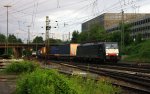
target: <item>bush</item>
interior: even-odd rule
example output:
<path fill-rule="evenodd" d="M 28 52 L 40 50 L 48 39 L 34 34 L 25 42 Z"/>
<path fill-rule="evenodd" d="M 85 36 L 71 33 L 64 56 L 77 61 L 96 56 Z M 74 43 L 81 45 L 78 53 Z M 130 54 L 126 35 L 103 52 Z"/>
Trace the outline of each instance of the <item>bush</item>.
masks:
<path fill-rule="evenodd" d="M 127 51 L 129 56 L 125 59 L 127 60 L 136 61 L 142 62 L 140 61 L 146 62 L 150 62 L 150 40 L 147 40 L 139 44 L 129 45 L 131 46 L 126 47 L 126 53 Z"/>
<path fill-rule="evenodd" d="M 31 73 L 20 76 L 23 77 L 19 79 L 17 85 L 16 94 L 116 94 L 118 93 L 118 89 L 113 87 L 109 84 L 105 82 L 99 82 L 97 83 L 93 80 L 88 79 L 84 79 L 80 77 L 70 77 L 70 78 L 66 76 L 62 75 L 57 72 L 53 70 L 45 70 L 37 69 L 37 70 Z"/>
<path fill-rule="evenodd" d="M 77 94 L 77 91 L 73 89 L 70 87 L 69 86 L 66 81 L 67 78 L 63 77 L 65 76 L 60 75 L 56 72 L 55 71 L 41 70 L 39 69 L 31 73 L 27 74 L 20 79 L 18 81 L 16 94 Z"/>
<path fill-rule="evenodd" d="M 39 68 L 39 65 L 33 62 L 27 61 L 24 61 L 20 62 L 13 62 L 9 65 L 6 67 L 5 71 L 8 73 L 17 73 L 30 72 L 34 71 L 38 66 Z"/>

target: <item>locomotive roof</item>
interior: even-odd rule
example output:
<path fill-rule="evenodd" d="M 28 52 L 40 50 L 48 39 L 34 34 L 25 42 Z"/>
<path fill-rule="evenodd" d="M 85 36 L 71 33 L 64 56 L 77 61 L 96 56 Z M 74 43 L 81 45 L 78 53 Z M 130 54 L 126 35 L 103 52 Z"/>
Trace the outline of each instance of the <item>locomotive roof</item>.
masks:
<path fill-rule="evenodd" d="M 106 44 L 115 43 L 116 44 L 118 42 L 100 42 L 96 43 L 90 43 L 80 44 L 80 46 L 86 46 L 93 45 Z"/>

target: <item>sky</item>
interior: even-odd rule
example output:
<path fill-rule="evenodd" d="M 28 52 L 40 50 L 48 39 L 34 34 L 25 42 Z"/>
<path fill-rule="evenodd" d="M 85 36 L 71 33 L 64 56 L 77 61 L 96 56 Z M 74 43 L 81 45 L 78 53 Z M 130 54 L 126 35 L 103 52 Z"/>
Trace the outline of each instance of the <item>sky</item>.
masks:
<path fill-rule="evenodd" d="M 5 34 L 6 36 L 7 28 L 7 8 L 3 6 L 8 5 L 12 6 L 8 8 L 8 33 L 11 34 L 15 34 L 17 37 L 22 39 L 25 43 L 27 42 L 28 34 L 28 28 L 30 32 L 30 38 L 31 42 L 36 36 L 42 36 L 45 40 L 45 34 L 46 16 L 49 16 L 51 29 L 50 31 L 50 35 L 51 39 L 52 37 L 56 39 L 68 40 L 69 38 L 69 31 L 71 35 L 74 30 L 79 30 L 77 31 L 81 32 L 81 24 L 97 16 L 103 14 L 101 13 L 112 12 L 121 13 L 122 8 L 126 13 L 130 12 L 135 13 L 149 13 L 150 9 L 150 0 L 0 0 L 0 33 Z M 26 26 L 30 26 L 29 28 Z"/>

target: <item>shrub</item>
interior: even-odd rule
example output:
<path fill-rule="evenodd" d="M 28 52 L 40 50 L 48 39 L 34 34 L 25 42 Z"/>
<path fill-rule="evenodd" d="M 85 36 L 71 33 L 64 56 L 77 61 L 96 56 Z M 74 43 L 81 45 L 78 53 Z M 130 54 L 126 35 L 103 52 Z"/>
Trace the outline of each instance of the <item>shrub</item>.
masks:
<path fill-rule="evenodd" d="M 39 69 L 31 73 L 27 74 L 20 79 L 18 81 L 16 94 L 77 94 L 77 91 L 73 89 L 70 87 L 69 86 L 66 81 L 67 78 L 59 74 L 55 71 L 41 70 Z"/>
<path fill-rule="evenodd" d="M 136 61 L 143 62 L 141 61 L 146 62 L 150 62 L 150 46 L 149 48 L 150 44 L 150 40 L 146 40 L 148 41 L 145 41 L 139 44 L 131 45 L 126 48 L 126 52 L 130 53 L 128 54 L 129 56 L 125 59 L 127 60 Z"/>
<path fill-rule="evenodd" d="M 118 89 L 113 87 L 109 84 L 105 82 L 99 82 L 97 83 L 93 80 L 88 79 L 84 79 L 80 77 L 69 77 L 62 75 L 57 72 L 53 70 L 47 70 L 37 69 L 37 70 L 31 73 L 25 74 L 23 74 L 22 78 L 19 79 L 17 85 L 16 94 L 116 94 L 118 93 Z"/>
<path fill-rule="evenodd" d="M 18 73 L 27 72 L 32 72 L 33 71 L 38 67 L 40 66 L 36 63 L 28 61 L 23 61 L 21 62 L 13 62 L 9 65 L 6 67 L 5 71 L 8 73 Z"/>

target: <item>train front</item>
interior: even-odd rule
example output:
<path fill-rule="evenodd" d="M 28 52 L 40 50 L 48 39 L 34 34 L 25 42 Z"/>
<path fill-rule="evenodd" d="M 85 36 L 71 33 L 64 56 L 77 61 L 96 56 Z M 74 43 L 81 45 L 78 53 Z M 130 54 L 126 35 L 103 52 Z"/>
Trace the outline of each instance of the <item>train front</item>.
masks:
<path fill-rule="evenodd" d="M 112 42 L 108 43 L 105 43 L 105 47 L 106 61 L 108 61 L 116 62 L 120 59 L 119 52 L 118 43 L 116 42 Z"/>

